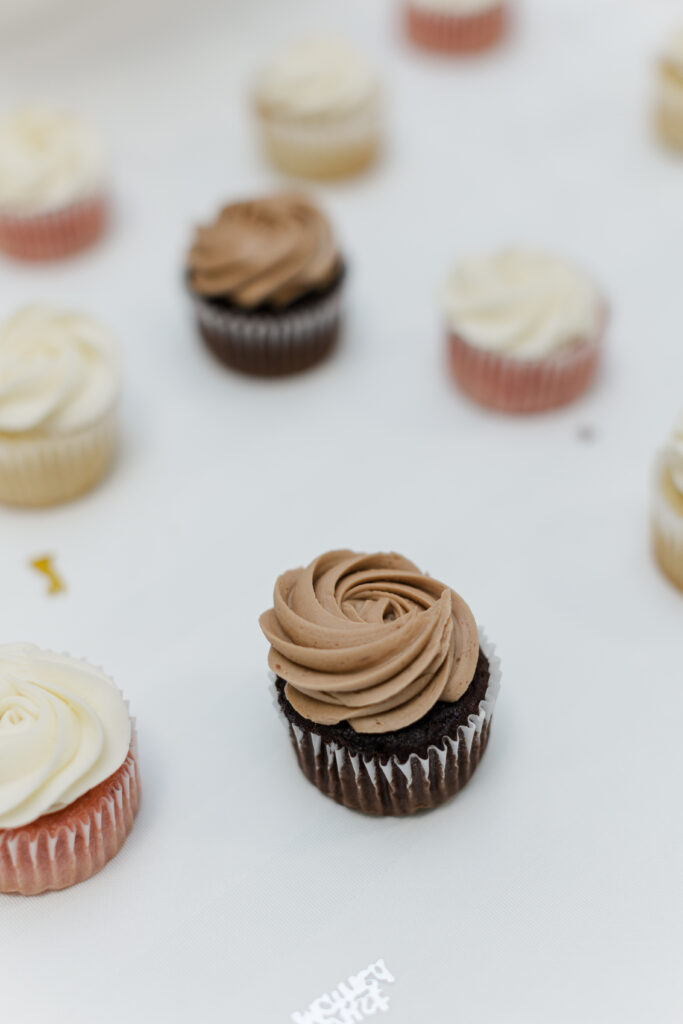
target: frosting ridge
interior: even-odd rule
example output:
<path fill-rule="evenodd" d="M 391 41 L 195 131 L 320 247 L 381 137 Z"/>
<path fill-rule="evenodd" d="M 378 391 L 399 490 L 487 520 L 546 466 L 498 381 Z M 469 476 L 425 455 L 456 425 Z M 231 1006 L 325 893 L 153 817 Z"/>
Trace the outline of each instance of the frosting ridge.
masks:
<path fill-rule="evenodd" d="M 209 298 L 225 298 L 248 310 L 266 303 L 278 307 L 285 307 L 304 295 L 328 287 L 340 273 L 341 261 L 328 220 L 305 197 L 294 194 L 280 194 L 274 196 L 231 204 L 223 208 L 213 223 L 198 229 L 188 259 L 190 284 L 197 293 Z"/>
<path fill-rule="evenodd" d="M 0 645 L 0 829 L 20 827 L 67 806 L 110 776 L 123 764 L 131 744 L 131 725 L 126 705 L 114 683 L 101 671 L 80 660 L 46 651 L 29 644 Z"/>
<path fill-rule="evenodd" d="M 452 589 L 422 573 L 412 562 L 395 553 L 362 554 L 342 549 L 322 555 L 305 568 L 292 570 L 279 576 L 274 589 L 274 607 L 261 616 L 260 625 L 271 646 L 268 665 L 286 682 L 286 697 L 301 715 L 325 726 L 347 721 L 357 732 L 380 733 L 402 728 L 422 718 L 438 700 L 457 701 L 473 679 L 479 654 L 478 631 L 469 607 Z"/>
<path fill-rule="evenodd" d="M 674 427 L 664 451 L 664 460 L 669 472 L 673 485 L 683 498 L 683 413 L 681 413 Z"/>
<path fill-rule="evenodd" d="M 120 388 L 120 356 L 118 344 L 102 326 L 88 317 L 40 306 L 29 306 L 17 312 L 0 327 L 0 434 L 15 436 L 36 433 L 43 435 L 70 433 L 88 426 L 110 410 L 118 396 Z"/>
<path fill-rule="evenodd" d="M 559 257 L 547 253 L 510 249 L 470 258 L 460 263 L 447 278 L 442 289 L 442 305 L 450 330 L 474 347 L 527 360 L 541 359 L 576 341 L 595 337 L 600 331 L 605 315 L 604 302 L 588 275 Z"/>

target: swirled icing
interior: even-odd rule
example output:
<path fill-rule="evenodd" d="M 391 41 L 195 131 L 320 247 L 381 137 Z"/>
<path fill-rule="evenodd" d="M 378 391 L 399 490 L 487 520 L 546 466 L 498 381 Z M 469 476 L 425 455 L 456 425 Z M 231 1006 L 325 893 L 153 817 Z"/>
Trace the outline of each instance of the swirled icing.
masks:
<path fill-rule="evenodd" d="M 256 93 L 256 104 L 264 114 L 291 119 L 341 118 L 378 101 L 379 88 L 376 77 L 363 58 L 341 40 L 325 37 L 313 37 L 298 42 L 290 47 L 265 70 L 257 84 Z"/>
<path fill-rule="evenodd" d="M 663 455 L 664 463 L 668 469 L 671 480 L 678 493 L 683 497 L 683 413 L 681 413 L 664 449 Z"/>
<path fill-rule="evenodd" d="M 191 287 L 202 296 L 227 298 L 243 308 L 252 308 L 266 303 L 278 307 L 287 306 L 301 296 L 326 287 L 339 274 L 341 262 L 328 221 L 306 198 L 293 194 L 281 194 L 270 197 L 231 204 L 223 209 L 214 223 L 198 229 L 188 260 Z"/>
<path fill-rule="evenodd" d="M 21 310 L 0 326 L 0 435 L 21 436 L 34 434 L 61 435 L 87 427 L 109 411 L 117 399 L 120 388 L 120 357 L 118 344 L 101 325 L 87 317 L 40 306 L 30 306 Z"/>
<path fill-rule="evenodd" d="M 442 305 L 450 329 L 467 343 L 477 348 L 526 360 L 541 359 L 572 343 L 594 337 L 600 330 L 605 314 L 604 304 L 598 291 L 588 276 L 576 267 L 551 254 L 518 250 L 503 250 L 492 254 L 470 258 L 458 265 L 445 282 L 442 292 Z"/>
<path fill-rule="evenodd" d="M 43 815 L 63 809 L 113 774 L 124 762 L 131 743 L 131 725 L 126 705 L 114 683 L 99 670 L 82 661 L 43 650 L 29 644 L 0 645 L 0 829 L 15 828 L 31 823 Z"/>
<path fill-rule="evenodd" d="M 33 106 L 20 109 L 0 120 L 0 209 L 13 213 L 29 215 L 64 206 L 74 201 L 90 197 L 102 187 L 104 175 L 104 156 L 98 139 L 88 126 L 72 115 L 48 108 Z"/>
<path fill-rule="evenodd" d="M 260 625 L 271 646 L 268 663 L 273 671 L 287 682 L 286 697 L 301 715 L 320 724 L 331 725 L 347 720 L 358 733 L 381 733 L 407 726 L 424 716 L 438 700 L 455 702 L 465 692 L 473 678 L 479 654 L 478 631 L 470 609 L 452 589 L 420 572 L 414 564 L 396 553 L 363 554 L 341 549 L 322 555 L 305 568 L 285 572 L 276 582 L 273 608 L 261 615 Z"/>

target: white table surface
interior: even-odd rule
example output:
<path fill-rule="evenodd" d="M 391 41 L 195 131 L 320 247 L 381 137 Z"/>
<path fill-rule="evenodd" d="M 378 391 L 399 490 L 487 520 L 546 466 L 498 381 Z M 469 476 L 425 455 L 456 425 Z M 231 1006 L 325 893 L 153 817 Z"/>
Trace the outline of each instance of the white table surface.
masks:
<path fill-rule="evenodd" d="M 649 127 L 653 56 L 681 6 L 672 0 L 525 0 L 513 40 L 497 53 L 465 64 L 428 58 L 405 46 L 386 0 L 302 0 L 170 5 L 163 21 L 156 1 L 122 19 L 115 7 L 69 2 L 59 31 L 0 41 L 2 100 L 47 96 L 91 114 L 110 140 L 118 209 L 113 234 L 93 253 L 55 267 L 0 266 L 0 316 L 27 300 L 44 299 L 100 315 L 122 338 L 127 364 L 124 437 L 118 467 L 103 487 L 74 505 L 42 512 L 0 511 L 1 642 L 25 639 L 103 664 L 126 692 L 138 721 L 145 803 L 123 852 L 96 878 L 72 890 L 33 899 L 0 897 L 0 1019 L 8 1024 L 222 1021 L 276 1024 L 381 956 L 397 981 L 388 987 L 390 1024 L 594 1024 L 679 1021 L 683 1018 L 682 733 L 683 598 L 657 572 L 647 546 L 648 477 L 651 458 L 683 403 L 682 161 L 658 148 Z M 321 797 L 300 774 L 271 699 L 258 614 L 269 606 L 274 576 L 334 546 L 399 550 L 464 594 L 503 656 L 503 685 L 489 749 L 470 785 L 450 805 L 412 820 L 372 820 Z M 278 187 L 254 142 L 244 95 L 254 69 L 280 43 L 313 27 L 340 30 L 369 52 L 386 82 L 388 146 L 383 164 L 364 178 L 313 190 L 334 219 L 351 264 L 345 336 L 336 357 L 308 375 L 269 383 L 222 370 L 200 346 L 179 278 L 191 227 L 225 200 Z M 485 412 L 458 395 L 446 373 L 434 292 L 445 269 L 462 254 L 509 242 L 549 246 L 582 262 L 601 280 L 614 308 L 605 371 L 591 394 L 563 412 L 514 420 Z M 52 552 L 69 590 L 52 598 L 28 561 Z"/>

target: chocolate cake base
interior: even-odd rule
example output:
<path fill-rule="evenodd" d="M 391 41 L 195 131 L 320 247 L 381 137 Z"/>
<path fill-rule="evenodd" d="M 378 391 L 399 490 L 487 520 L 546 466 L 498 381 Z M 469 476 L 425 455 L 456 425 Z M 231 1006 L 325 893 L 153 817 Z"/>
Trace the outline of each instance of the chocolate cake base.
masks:
<path fill-rule="evenodd" d="M 474 678 L 464 695 L 456 703 L 439 702 L 421 719 L 405 728 L 381 734 L 357 734 L 347 722 L 332 726 L 320 725 L 306 719 L 297 712 L 285 696 L 285 681 L 278 677 L 276 683 L 279 705 L 289 724 L 290 737 L 301 768 L 309 780 L 326 795 L 349 808 L 376 815 L 405 815 L 437 806 L 458 792 L 470 778 L 487 745 L 495 693 L 490 692 L 491 665 L 481 649 Z M 477 720 L 473 728 L 471 717 Z"/>

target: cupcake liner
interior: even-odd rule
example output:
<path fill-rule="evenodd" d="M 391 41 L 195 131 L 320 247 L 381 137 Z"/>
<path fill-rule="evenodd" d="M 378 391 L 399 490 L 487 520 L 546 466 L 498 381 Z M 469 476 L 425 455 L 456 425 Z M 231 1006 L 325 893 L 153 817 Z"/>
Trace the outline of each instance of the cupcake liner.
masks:
<path fill-rule="evenodd" d="M 75 253 L 93 244 L 103 233 L 108 215 L 108 203 L 104 193 L 73 202 L 61 208 L 34 214 L 22 215 L 0 210 L 0 249 L 19 260 L 37 261 L 59 259 Z"/>
<path fill-rule="evenodd" d="M 565 404 L 573 400 L 586 390 L 593 380 L 598 368 L 601 352 L 601 333 L 592 338 L 581 339 L 545 359 L 523 360 L 476 348 L 454 333 L 450 333 L 449 340 L 451 368 L 458 383 L 464 391 L 482 405 L 504 412 L 524 413 L 545 411 Z"/>
<path fill-rule="evenodd" d="M 94 487 L 107 472 L 113 460 L 116 444 L 116 410 L 113 409 L 100 420 L 84 430 L 62 436 L 44 437 L 11 437 L 0 435 L 0 503 L 26 506 L 42 506 L 55 504 L 72 499 Z"/>
<path fill-rule="evenodd" d="M 436 807 L 457 793 L 471 777 L 487 746 L 493 712 L 500 688 L 500 661 L 495 655 L 495 647 L 479 629 L 480 645 L 489 662 L 489 681 L 484 699 L 479 702 L 477 713 L 469 716 L 467 725 L 459 727 L 455 738 L 445 736 L 440 745 L 430 745 L 425 756 L 413 754 L 403 760 L 395 755 L 378 755 L 370 757 L 356 753 L 352 754 L 341 744 L 323 739 L 318 733 L 305 731 L 293 723 L 287 722 L 291 741 L 301 768 L 306 776 L 321 792 L 347 807 L 368 814 L 402 816 L 422 810 Z"/>
<path fill-rule="evenodd" d="M 653 546 L 655 557 L 662 571 L 676 586 L 683 590 L 683 514 L 678 513 L 667 497 L 666 491 L 673 486 L 670 480 L 668 469 L 663 459 L 657 463 L 653 485 L 653 492 L 651 514 L 651 526 Z M 683 508 L 683 497 L 680 502 Z"/>
<path fill-rule="evenodd" d="M 465 14 L 452 14 L 436 10 L 432 11 L 409 2 L 405 9 L 406 30 L 411 40 L 420 47 L 441 53 L 464 54 L 476 53 L 495 45 L 504 35 L 508 27 L 508 16 L 507 7 L 505 3 L 479 13 Z"/>
<path fill-rule="evenodd" d="M 33 895 L 50 890 L 63 889 L 90 878 L 118 853 L 132 828 L 140 801 L 140 783 L 134 739 L 125 761 L 115 773 L 63 810 L 43 816 L 31 824 L 15 829 L 0 830 L 0 892 Z"/>
<path fill-rule="evenodd" d="M 209 349 L 227 366 L 248 373 L 260 375 L 280 375 L 305 369 L 322 359 L 333 347 L 337 339 L 341 318 L 342 280 L 333 289 L 318 299 L 311 298 L 300 307 L 278 311 L 250 312 L 219 306 L 197 295 L 193 296 L 200 331 Z"/>
<path fill-rule="evenodd" d="M 363 110 L 343 118 L 325 123 L 313 121 L 309 122 L 283 120 L 266 113 L 258 113 L 263 144 L 269 159 L 281 170 L 288 174 L 309 178 L 332 178 L 349 176 L 362 170 L 376 160 L 380 144 L 380 121 L 378 104 L 374 103 Z"/>

